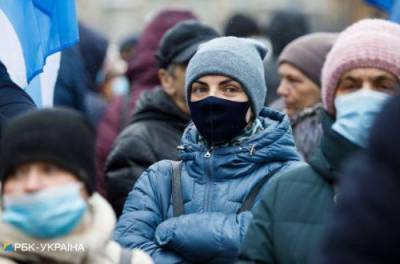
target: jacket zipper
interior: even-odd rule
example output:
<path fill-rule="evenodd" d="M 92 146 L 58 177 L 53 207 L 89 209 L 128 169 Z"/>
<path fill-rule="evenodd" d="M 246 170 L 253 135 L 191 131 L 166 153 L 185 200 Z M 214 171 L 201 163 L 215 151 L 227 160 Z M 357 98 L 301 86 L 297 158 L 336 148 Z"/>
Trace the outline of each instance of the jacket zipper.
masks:
<path fill-rule="evenodd" d="M 213 148 L 211 147 L 204 155 L 206 162 L 205 167 L 206 165 L 206 170 L 208 178 L 208 182 L 206 183 L 205 196 L 204 201 L 205 199 L 205 212 L 207 212 L 209 210 L 210 206 L 210 195 L 212 192 L 212 170 L 211 166 L 212 162 L 212 152 Z"/>

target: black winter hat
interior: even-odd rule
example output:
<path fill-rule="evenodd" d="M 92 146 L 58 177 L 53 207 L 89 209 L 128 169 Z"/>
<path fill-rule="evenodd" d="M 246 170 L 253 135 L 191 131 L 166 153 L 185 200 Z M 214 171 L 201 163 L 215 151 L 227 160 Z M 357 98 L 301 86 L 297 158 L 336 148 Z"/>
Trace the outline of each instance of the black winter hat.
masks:
<path fill-rule="evenodd" d="M 39 161 L 46 161 L 55 164 L 77 176 L 84 183 L 90 195 L 94 192 L 96 171 L 95 168 L 95 131 L 87 119 L 76 111 L 62 108 L 51 108 L 25 113 L 7 122 L 2 129 L 2 137 L 0 143 L 0 180 L 3 184 L 16 167 L 26 162 Z"/>
<path fill-rule="evenodd" d="M 186 20 L 178 23 L 164 34 L 160 41 L 159 48 L 155 55 L 159 68 L 166 69 L 172 63 L 178 64 L 188 62 L 195 53 L 200 44 L 220 36 L 212 27 L 211 27 L 194 20 Z"/>

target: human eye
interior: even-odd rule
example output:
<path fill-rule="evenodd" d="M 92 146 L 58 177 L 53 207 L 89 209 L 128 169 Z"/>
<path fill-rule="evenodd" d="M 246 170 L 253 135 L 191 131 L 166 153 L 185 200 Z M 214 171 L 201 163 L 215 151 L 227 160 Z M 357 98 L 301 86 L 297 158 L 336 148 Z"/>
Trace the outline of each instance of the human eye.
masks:
<path fill-rule="evenodd" d="M 359 86 L 356 82 L 349 80 L 345 80 L 341 82 L 340 82 L 338 87 L 338 91 L 345 92 L 349 92 L 357 89 L 360 88 L 360 84 Z"/>
<path fill-rule="evenodd" d="M 233 86 L 226 86 L 228 87 L 224 87 L 223 90 L 225 93 L 229 93 L 231 94 L 239 92 L 239 89 L 237 87 Z"/>
<path fill-rule="evenodd" d="M 201 85 L 194 85 L 192 88 L 192 93 L 195 94 L 202 94 L 207 92 L 208 90 L 209 89 L 205 86 Z"/>
<path fill-rule="evenodd" d="M 49 175 L 57 173 L 61 170 L 58 166 L 51 164 L 43 164 L 41 167 L 42 172 Z"/>

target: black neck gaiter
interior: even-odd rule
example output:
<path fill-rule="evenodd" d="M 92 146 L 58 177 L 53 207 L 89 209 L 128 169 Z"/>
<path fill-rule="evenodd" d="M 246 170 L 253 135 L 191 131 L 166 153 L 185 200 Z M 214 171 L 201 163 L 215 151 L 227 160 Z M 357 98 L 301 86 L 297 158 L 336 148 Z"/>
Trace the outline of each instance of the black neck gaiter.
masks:
<path fill-rule="evenodd" d="M 197 102 L 189 102 L 189 106 L 191 113 L 192 119 L 201 136 L 205 138 L 210 145 L 214 145 L 224 143 L 232 139 L 236 136 L 240 134 L 247 124 L 245 118 L 246 118 L 246 114 L 250 106 L 250 102 L 237 102 L 216 97 L 210 96 Z"/>

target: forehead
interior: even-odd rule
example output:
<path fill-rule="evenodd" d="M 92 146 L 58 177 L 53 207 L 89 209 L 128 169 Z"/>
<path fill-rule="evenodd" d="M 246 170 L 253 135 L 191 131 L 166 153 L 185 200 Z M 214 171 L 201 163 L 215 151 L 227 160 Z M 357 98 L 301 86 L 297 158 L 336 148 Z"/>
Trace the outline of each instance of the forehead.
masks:
<path fill-rule="evenodd" d="M 396 77 L 391 73 L 387 71 L 381 69 L 375 68 L 357 68 L 348 71 L 344 73 L 340 79 L 350 78 L 357 79 L 374 79 L 379 77 L 383 77 L 391 79 L 396 79 Z"/>
<path fill-rule="evenodd" d="M 280 64 L 278 68 L 278 70 L 279 74 L 284 75 L 293 75 L 304 76 L 304 74 L 296 67 L 288 63 L 284 62 L 285 63 Z"/>

